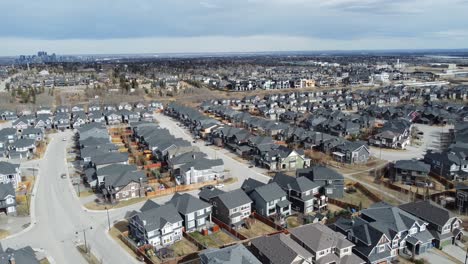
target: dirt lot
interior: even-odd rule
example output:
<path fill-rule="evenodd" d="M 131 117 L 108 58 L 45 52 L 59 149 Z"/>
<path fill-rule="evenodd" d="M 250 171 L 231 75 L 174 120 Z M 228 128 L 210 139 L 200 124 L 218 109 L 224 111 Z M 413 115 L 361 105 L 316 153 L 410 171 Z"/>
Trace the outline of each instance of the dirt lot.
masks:
<path fill-rule="evenodd" d="M 238 230 L 238 232 L 245 236 L 249 238 L 257 237 L 263 235 L 275 232 L 277 230 L 272 228 L 269 226 L 257 220 L 254 224 L 251 225 L 250 229 L 243 227 Z"/>
<path fill-rule="evenodd" d="M 198 250 L 197 246 L 192 243 L 186 239 L 184 237 L 183 239 L 177 242 L 170 246 L 170 249 L 174 250 L 174 254 L 177 256 L 184 256 L 194 252 L 197 252 Z"/>
<path fill-rule="evenodd" d="M 203 245 L 207 247 L 220 247 L 224 245 L 232 243 L 236 241 L 237 240 L 223 231 L 221 229 L 220 231 L 206 236 L 203 236 L 199 231 L 190 233 L 190 235 Z"/>

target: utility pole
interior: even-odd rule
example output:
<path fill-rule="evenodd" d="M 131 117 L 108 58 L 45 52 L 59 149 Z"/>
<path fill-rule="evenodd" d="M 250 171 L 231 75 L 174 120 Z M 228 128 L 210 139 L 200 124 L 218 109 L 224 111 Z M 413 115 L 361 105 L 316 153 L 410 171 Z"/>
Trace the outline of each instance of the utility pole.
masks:
<path fill-rule="evenodd" d="M 109 215 L 109 211 L 107 207 L 107 205 L 105 208 L 107 213 L 108 227 L 109 232 L 111 230 L 110 219 Z"/>
<path fill-rule="evenodd" d="M 86 236 L 86 231 L 87 229 L 86 228 L 80 231 L 75 232 L 75 234 L 79 235 L 78 234 L 79 232 L 83 232 L 84 240 L 85 252 L 88 253 L 89 253 L 88 250 Z M 90 227 L 89 226 L 89 230 L 91 230 L 94 228 Z"/>

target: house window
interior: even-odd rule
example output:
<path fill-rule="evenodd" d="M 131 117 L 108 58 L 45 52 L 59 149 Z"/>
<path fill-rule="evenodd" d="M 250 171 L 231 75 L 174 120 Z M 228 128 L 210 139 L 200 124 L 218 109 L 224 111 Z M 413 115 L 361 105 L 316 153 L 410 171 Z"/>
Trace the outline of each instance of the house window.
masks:
<path fill-rule="evenodd" d="M 412 235 L 416 234 L 417 232 L 417 227 L 414 227 L 410 229 L 409 233 Z"/>
<path fill-rule="evenodd" d="M 197 225 L 204 225 L 205 223 L 205 219 L 203 218 L 197 220 Z"/>
<path fill-rule="evenodd" d="M 378 253 L 381 253 L 385 251 L 385 245 L 380 245 L 382 246 L 378 246 Z"/>
<path fill-rule="evenodd" d="M 326 194 L 333 194 L 333 189 L 329 188 L 326 189 Z"/>
<path fill-rule="evenodd" d="M 204 214 L 204 209 L 200 209 L 202 210 L 197 211 L 197 216 L 200 216 Z"/>
<path fill-rule="evenodd" d="M 195 222 L 192 220 L 193 221 L 189 221 L 187 225 L 188 228 L 191 228 L 195 226 Z"/>
<path fill-rule="evenodd" d="M 189 213 L 187 216 L 187 218 L 189 221 L 194 219 L 194 213 Z"/>

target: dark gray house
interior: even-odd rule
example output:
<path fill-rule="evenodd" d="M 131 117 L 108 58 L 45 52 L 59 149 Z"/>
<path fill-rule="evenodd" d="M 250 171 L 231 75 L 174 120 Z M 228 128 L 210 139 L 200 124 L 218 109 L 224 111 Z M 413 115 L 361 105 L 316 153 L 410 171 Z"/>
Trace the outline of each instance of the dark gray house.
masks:
<path fill-rule="evenodd" d="M 344 194 L 344 176 L 334 170 L 324 166 L 318 165 L 306 169 L 296 170 L 296 177 L 304 176 L 313 182 L 321 186 L 320 190 L 321 194 L 325 195 L 332 198 L 342 198 Z"/>
<path fill-rule="evenodd" d="M 277 183 L 273 182 L 255 188 L 249 192 L 249 196 L 253 202 L 253 207 L 257 213 L 266 217 L 277 217 L 281 219 L 291 214 L 291 204 L 287 198 L 287 194 Z"/>
<path fill-rule="evenodd" d="M 399 160 L 394 163 L 393 169 L 393 177 L 394 181 L 408 182 L 412 184 L 421 183 L 427 182 L 428 178 L 428 174 L 430 171 L 430 165 L 418 160 Z"/>
<path fill-rule="evenodd" d="M 313 182 L 306 177 L 292 177 L 280 172 L 278 172 L 271 181 L 277 183 L 287 194 L 288 200 L 292 203 L 291 207 L 295 210 L 305 214 L 309 213 L 321 208 L 326 207 L 326 197 L 322 197 L 319 193 L 320 187 L 318 184 Z"/>
<path fill-rule="evenodd" d="M 242 189 L 238 189 L 228 192 L 217 191 L 219 194 L 211 196 L 209 199 L 210 202 L 213 206 L 213 216 L 220 220 L 228 225 L 236 228 L 244 224 L 244 219 L 248 217 L 251 213 L 251 207 L 252 201 Z M 199 197 L 203 200 L 208 196 L 206 192 L 203 191 L 199 193 Z"/>
<path fill-rule="evenodd" d="M 200 231 L 208 226 L 211 221 L 211 213 L 212 205 L 199 199 L 194 197 L 188 193 L 182 194 L 176 193 L 171 199 L 168 203 L 170 203 L 174 205 L 184 220 L 184 226 L 186 232 Z"/>
<path fill-rule="evenodd" d="M 295 263 L 300 264 L 312 263 L 312 254 L 302 247 L 296 242 L 290 238 L 290 236 L 289 236 L 282 233 L 269 236 L 262 236 L 251 240 L 251 249 L 253 253 L 262 263 L 267 264 L 288 264 Z"/>
<path fill-rule="evenodd" d="M 427 228 L 434 238 L 433 243 L 436 248 L 443 248 L 444 246 L 454 244 L 456 240 L 460 240 L 463 235 L 462 229 L 462 220 L 451 212 L 428 201 L 419 201 L 400 205 L 399 208 L 421 219 L 429 224 Z"/>

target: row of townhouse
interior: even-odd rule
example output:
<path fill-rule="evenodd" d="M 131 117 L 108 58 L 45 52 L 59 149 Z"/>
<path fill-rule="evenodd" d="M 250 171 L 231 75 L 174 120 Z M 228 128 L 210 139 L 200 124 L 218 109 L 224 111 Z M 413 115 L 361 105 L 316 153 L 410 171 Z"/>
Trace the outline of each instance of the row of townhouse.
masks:
<path fill-rule="evenodd" d="M 101 194 L 108 201 L 112 203 L 139 197 L 144 197 L 147 185 L 147 176 L 145 172 L 137 169 L 137 166 L 129 164 L 129 154 L 125 152 L 120 152 L 118 146 L 112 143 L 106 127 L 98 123 L 86 124 L 77 130 L 77 139 L 76 143 L 79 150 L 77 153 L 82 162 L 82 167 L 84 181 L 97 192 Z"/>
<path fill-rule="evenodd" d="M 27 127 L 21 131 L 17 131 L 16 129 L 11 127 L 7 127 L 0 130 L 0 151 L 2 156 L 11 159 L 20 159 L 31 158 L 36 151 L 36 147 L 39 142 L 44 140 L 45 134 L 43 130 L 35 128 Z"/>
<path fill-rule="evenodd" d="M 185 185 L 211 181 L 224 178 L 225 172 L 224 163 L 222 159 L 213 159 L 208 157 L 204 153 L 200 152 L 198 147 L 192 146 L 191 143 L 180 138 L 176 138 L 166 129 L 162 129 L 152 123 L 134 127 L 134 140 L 139 143 L 140 147 L 144 149 L 152 152 L 154 157 L 159 161 L 167 165 L 169 171 L 179 185 Z"/>
<path fill-rule="evenodd" d="M 218 145 L 225 145 L 242 156 L 246 153 L 256 157 L 253 159 L 259 161 L 260 165 L 267 165 L 263 167 L 270 168 L 272 162 L 274 166 L 278 160 L 280 165 L 272 169 L 288 169 L 301 168 L 308 165 L 308 161 L 305 157 L 301 149 L 308 149 L 313 148 L 334 156 L 337 161 L 345 163 L 366 163 L 369 158 L 370 153 L 367 144 L 363 142 L 353 142 L 343 139 L 344 134 L 348 135 L 359 134 L 360 130 L 372 126 L 373 121 L 362 117 L 355 117 L 355 119 L 350 119 L 349 124 L 353 124 L 356 130 L 350 130 L 351 125 L 346 125 L 346 122 L 338 119 L 345 116 L 340 112 L 324 112 L 323 115 L 314 115 L 313 119 L 307 119 L 309 123 L 303 127 L 274 122 L 251 116 L 250 114 L 236 111 L 226 107 L 214 107 L 210 112 L 221 118 L 230 124 L 221 126 L 219 128 L 211 129 L 211 136 L 207 139 Z M 266 140 L 261 140 L 262 148 L 255 144 L 258 140 L 252 133 L 258 133 L 258 131 L 268 131 L 265 137 L 272 136 L 279 140 L 286 142 L 288 145 L 296 147 L 296 150 L 278 146 Z M 339 124 L 343 124 L 343 130 L 328 130 L 329 125 L 323 124 L 330 121 Z M 295 159 L 295 156 L 299 156 L 298 164 L 292 163 L 296 167 L 292 168 L 287 165 L 289 159 Z M 333 135 L 324 133 L 319 131 L 332 131 Z"/>

